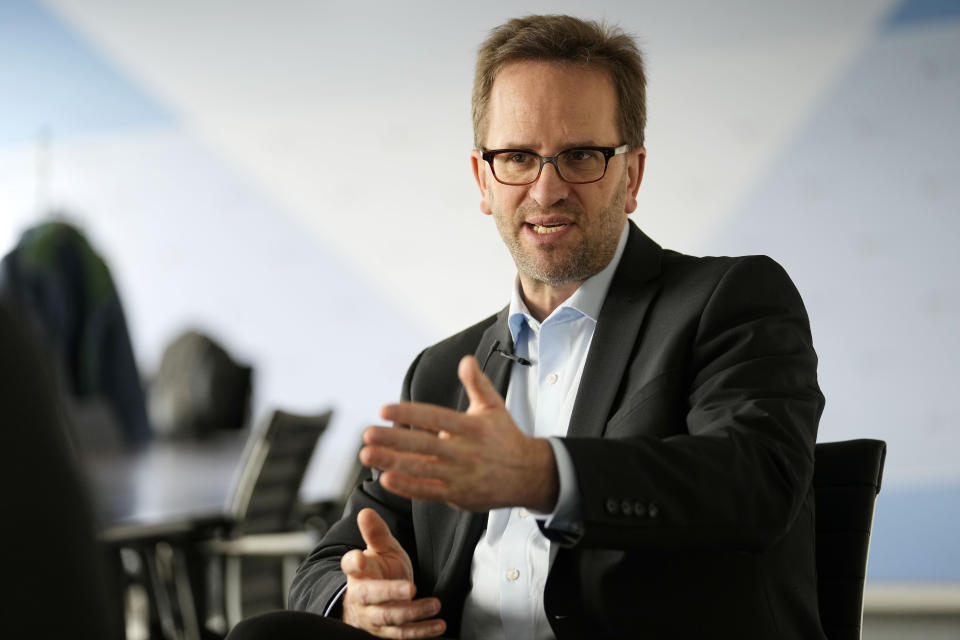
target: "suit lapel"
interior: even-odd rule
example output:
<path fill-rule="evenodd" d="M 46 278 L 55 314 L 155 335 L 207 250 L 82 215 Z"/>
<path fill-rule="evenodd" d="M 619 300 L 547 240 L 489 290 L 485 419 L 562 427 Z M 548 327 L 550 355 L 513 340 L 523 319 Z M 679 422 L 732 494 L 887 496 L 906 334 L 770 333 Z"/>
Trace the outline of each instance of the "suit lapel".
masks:
<path fill-rule="evenodd" d="M 496 354 L 495 349 L 512 350 L 512 341 L 507 322 L 509 307 L 505 307 L 497 316 L 496 322 L 484 332 L 474 354 L 482 369 L 491 380 L 501 395 L 505 396 L 508 387 L 511 361 Z M 447 558 L 441 571 L 438 585 L 457 584 L 455 577 L 458 573 L 469 569 L 473 551 L 486 526 L 488 514 L 462 511 L 457 514 L 457 520 L 453 533 L 453 542 L 450 548 L 460 551 Z M 469 402 L 465 390 L 461 389 L 457 409 L 462 412 L 468 408 Z"/>
<path fill-rule="evenodd" d="M 511 352 L 513 344 L 508 325 L 508 317 L 509 307 L 504 307 L 497 315 L 495 323 L 488 327 L 482 336 L 474 354 L 478 361 L 481 368 L 490 379 L 501 396 L 505 397 L 509 383 L 509 378 L 511 361 L 496 354 L 494 350 L 499 349 Z M 461 389 L 457 409 L 459 411 L 465 411 L 469 404 L 465 390 Z"/>
<path fill-rule="evenodd" d="M 636 339 L 648 310 L 660 289 L 660 264 L 662 249 L 631 222 L 626 249 L 616 271 L 600 313 L 585 365 L 567 433 L 568 437 L 598 437 L 602 436 Z"/>
<path fill-rule="evenodd" d="M 661 248 L 631 223 L 628 243 L 600 314 L 571 418 L 568 436 L 581 437 L 601 435 L 628 362 L 631 350 L 649 306 L 659 289 Z M 445 589 L 468 580 L 473 551 L 486 525 L 488 513 L 459 512 L 452 536 L 453 542 L 450 548 L 459 551 L 447 557 L 439 573 L 437 588 Z M 508 330 L 508 306 L 498 314 L 495 322 L 483 334 L 474 353 L 481 367 L 504 398 L 507 392 L 512 362 L 495 354 L 497 348 L 512 351 L 513 341 Z M 457 405 L 457 411 L 465 411 L 469 403 L 465 391 L 461 389 Z M 453 597 L 457 602 L 451 604 L 459 611 L 465 592 L 458 589 Z"/>

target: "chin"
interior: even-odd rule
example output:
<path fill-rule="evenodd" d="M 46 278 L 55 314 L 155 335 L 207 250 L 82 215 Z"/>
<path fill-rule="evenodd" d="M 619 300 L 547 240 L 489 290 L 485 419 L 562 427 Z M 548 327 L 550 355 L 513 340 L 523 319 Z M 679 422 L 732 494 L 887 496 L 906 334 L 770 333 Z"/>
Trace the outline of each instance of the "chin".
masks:
<path fill-rule="evenodd" d="M 577 269 L 572 265 L 555 265 L 536 265 L 536 268 L 527 268 L 522 271 L 529 277 L 535 280 L 554 287 L 564 285 L 571 282 L 583 280 L 590 276 L 580 277 Z"/>

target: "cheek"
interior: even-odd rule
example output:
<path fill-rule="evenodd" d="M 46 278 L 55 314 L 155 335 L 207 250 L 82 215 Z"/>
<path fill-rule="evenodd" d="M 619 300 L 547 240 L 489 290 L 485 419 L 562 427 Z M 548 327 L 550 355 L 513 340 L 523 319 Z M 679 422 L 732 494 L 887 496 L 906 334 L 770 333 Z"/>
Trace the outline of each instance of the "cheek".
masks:
<path fill-rule="evenodd" d="M 627 173 L 625 169 L 621 174 L 616 182 L 610 190 L 604 194 L 602 202 L 598 203 L 608 214 L 618 217 L 626 217 L 625 207 L 627 200 Z"/>
<path fill-rule="evenodd" d="M 591 216 L 596 216 L 601 215 L 608 210 L 613 193 L 609 188 L 596 188 L 587 190 L 580 190 L 577 195 L 580 206 Z"/>
<path fill-rule="evenodd" d="M 499 184 L 495 187 L 489 188 L 487 192 L 487 201 L 495 215 L 508 217 L 513 217 L 516 211 L 522 207 L 526 193 L 525 189 L 517 187 L 510 188 Z"/>

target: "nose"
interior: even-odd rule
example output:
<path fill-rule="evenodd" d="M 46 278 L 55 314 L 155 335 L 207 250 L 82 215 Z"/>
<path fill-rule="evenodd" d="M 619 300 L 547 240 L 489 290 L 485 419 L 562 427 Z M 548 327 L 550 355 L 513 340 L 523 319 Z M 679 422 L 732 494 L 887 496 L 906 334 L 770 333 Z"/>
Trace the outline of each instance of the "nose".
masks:
<path fill-rule="evenodd" d="M 547 208 L 568 197 L 571 186 L 560 177 L 555 166 L 548 162 L 543 166 L 539 178 L 529 186 L 529 195 L 541 208 Z"/>

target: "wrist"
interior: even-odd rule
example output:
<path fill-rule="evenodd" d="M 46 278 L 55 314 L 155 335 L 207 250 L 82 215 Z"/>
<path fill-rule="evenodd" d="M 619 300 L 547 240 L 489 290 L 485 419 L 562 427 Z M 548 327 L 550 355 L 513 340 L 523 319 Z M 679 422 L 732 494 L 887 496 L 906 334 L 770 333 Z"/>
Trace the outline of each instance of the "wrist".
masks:
<path fill-rule="evenodd" d="M 531 490 L 528 496 L 521 506 L 538 513 L 549 513 L 554 510 L 559 496 L 559 475 L 552 447 L 547 439 L 541 438 L 531 438 L 530 473 L 529 481 L 524 484 Z"/>

